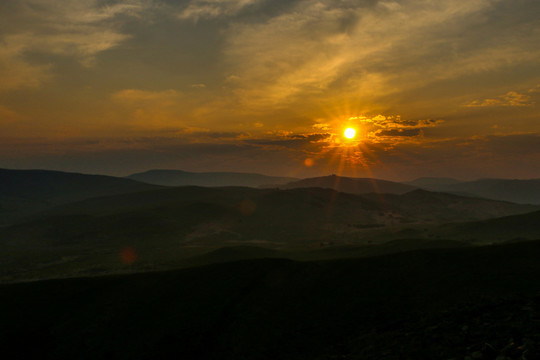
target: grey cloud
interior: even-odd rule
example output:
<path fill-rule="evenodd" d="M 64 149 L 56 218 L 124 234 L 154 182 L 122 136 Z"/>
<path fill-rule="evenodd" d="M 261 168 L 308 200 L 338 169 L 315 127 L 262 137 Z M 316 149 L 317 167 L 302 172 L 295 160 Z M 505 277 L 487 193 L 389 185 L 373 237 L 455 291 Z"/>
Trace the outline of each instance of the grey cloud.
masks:
<path fill-rule="evenodd" d="M 138 16 L 150 6 L 151 0 L 109 1 L 45 0 L 22 0 L 10 5 L 0 5 L 9 12 L 0 13 L 0 22 L 5 23 L 0 32 L 0 65 L 4 70 L 0 70 L 1 81 L 0 89 L 8 90 L 23 87 L 36 87 L 48 79 L 51 66 L 50 61 L 42 64 L 28 61 L 28 54 L 40 53 L 75 57 L 85 66 L 93 65 L 97 54 L 117 46 L 131 36 L 123 32 L 115 20 L 122 16 Z"/>
<path fill-rule="evenodd" d="M 530 95 L 523 94 L 513 91 L 507 93 L 499 96 L 495 98 L 489 98 L 482 100 L 475 100 L 465 105 L 465 106 L 470 107 L 489 107 L 506 106 L 517 107 L 530 106 L 534 104 Z"/>
<path fill-rule="evenodd" d="M 399 129 L 381 130 L 376 132 L 375 135 L 379 136 L 392 137 L 412 137 L 421 135 L 422 133 L 421 129 L 415 128 L 417 129 Z"/>
<path fill-rule="evenodd" d="M 478 0 L 463 2 L 448 1 L 428 2 L 406 0 L 395 2 L 382 2 L 370 6 L 360 3 L 327 1 L 298 3 L 294 12 L 279 15 L 264 23 L 235 24 L 227 33 L 229 38 L 225 52 L 239 77 L 242 96 L 262 106 L 280 104 L 298 100 L 297 96 L 309 94 L 316 95 L 331 89 L 335 83 L 358 96 L 373 94 L 377 97 L 425 86 L 430 83 L 446 79 L 456 79 L 465 75 L 534 61 L 540 59 L 540 50 L 531 49 L 529 45 L 539 40 L 538 31 L 527 32 L 526 38 L 516 36 L 516 29 L 535 26 L 535 21 L 527 12 L 540 7 L 531 0 L 519 9 L 507 9 L 503 2 Z M 352 17 L 345 29 L 343 18 Z M 506 21 L 494 24 L 501 16 Z M 513 41 L 500 42 L 501 38 Z"/>
<path fill-rule="evenodd" d="M 488 151 L 498 154 L 518 155 L 531 154 L 540 154 L 540 135 L 537 133 L 532 133 L 528 134 L 521 134 L 499 135 L 491 135 L 478 140 L 482 142 L 482 146 Z"/>
<path fill-rule="evenodd" d="M 272 138 L 268 139 L 262 138 L 256 139 L 246 140 L 246 143 L 260 145 L 279 147 L 290 149 L 308 149 L 319 148 L 324 145 L 319 143 L 323 142 L 331 137 L 331 135 L 326 133 L 320 134 L 299 134 L 289 135 L 282 138 Z"/>
<path fill-rule="evenodd" d="M 241 11 L 245 8 L 258 3 L 261 0 L 191 0 L 189 3 L 177 16 L 181 19 L 187 19 L 197 21 L 201 18 L 208 19 L 234 15 Z"/>

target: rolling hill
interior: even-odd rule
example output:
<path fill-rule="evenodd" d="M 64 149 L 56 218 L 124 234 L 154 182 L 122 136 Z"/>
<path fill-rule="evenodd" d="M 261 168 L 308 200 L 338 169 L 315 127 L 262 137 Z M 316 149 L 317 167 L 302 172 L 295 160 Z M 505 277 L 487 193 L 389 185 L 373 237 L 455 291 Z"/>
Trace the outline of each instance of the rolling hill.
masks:
<path fill-rule="evenodd" d="M 378 202 L 382 206 L 386 205 L 392 211 L 403 216 L 407 216 L 412 219 L 420 218 L 437 222 L 462 221 L 466 219 L 485 219 L 535 211 L 539 207 L 535 205 L 517 204 L 504 201 L 470 197 L 438 192 L 434 192 L 423 190 L 415 190 L 402 195 L 382 194 L 366 194 L 365 197 Z"/>
<path fill-rule="evenodd" d="M 444 221 L 465 221 L 517 214 L 538 210 L 537 206 L 515 204 L 417 190 L 403 195 L 384 194 L 358 195 L 340 193 L 330 189 L 304 188 L 287 190 L 238 187 L 215 188 L 193 187 L 178 187 L 88 199 L 60 206 L 46 212 L 34 220 L 0 229 L 0 261 L 3 265 L 2 279 L 30 278 L 116 272 L 126 269 L 119 256 L 125 248 L 136 249 L 138 255 L 137 270 L 170 268 L 190 264 L 186 259 L 223 247 L 246 245 L 294 253 L 285 257 L 312 259 L 326 257 L 322 253 L 303 256 L 297 253 L 328 247 L 371 245 L 395 239 L 428 239 L 430 229 Z M 438 246 L 434 243 L 415 242 L 401 246 L 389 244 L 388 248 L 354 249 L 358 254 L 378 254 L 428 246 L 445 247 L 444 238 L 433 235 L 432 241 L 439 241 Z M 202 259 L 198 264 L 212 262 Z M 340 252 L 346 257 L 347 248 Z"/>
<path fill-rule="evenodd" d="M 151 184 L 170 186 L 200 186 L 211 187 L 238 186 L 257 187 L 272 184 L 280 184 L 293 181 L 298 179 L 287 177 L 281 177 L 269 176 L 252 173 L 228 172 L 190 172 L 179 170 L 151 170 L 144 172 L 130 175 L 126 178 Z"/>
<path fill-rule="evenodd" d="M 381 193 L 402 194 L 416 189 L 416 187 L 395 182 L 370 178 L 354 178 L 332 175 L 323 177 L 309 178 L 296 181 L 277 186 L 281 189 L 312 188 L 321 188 L 332 189 L 341 192 L 353 194 Z"/>
<path fill-rule="evenodd" d="M 457 183 L 435 181 L 431 182 L 422 181 L 420 179 L 413 182 L 407 183 L 432 191 L 438 191 L 461 194 L 466 194 L 473 196 L 525 204 L 540 204 L 540 179 L 521 180 L 513 179 L 483 179 L 465 182 L 455 182 Z"/>
<path fill-rule="evenodd" d="M 44 170 L 20 170 L 0 169 L 0 225 L 8 224 L 21 218 L 53 207 L 58 205 L 95 197 L 159 189 L 159 186 L 142 183 L 133 180 L 101 175 L 91 175 Z"/>
<path fill-rule="evenodd" d="M 540 211 L 536 211 L 530 213 L 508 216 L 492 219 L 444 225 L 439 228 L 433 229 L 432 233 L 439 237 L 449 238 L 472 241 L 480 243 L 493 243 L 501 241 L 532 239 L 540 239 Z"/>

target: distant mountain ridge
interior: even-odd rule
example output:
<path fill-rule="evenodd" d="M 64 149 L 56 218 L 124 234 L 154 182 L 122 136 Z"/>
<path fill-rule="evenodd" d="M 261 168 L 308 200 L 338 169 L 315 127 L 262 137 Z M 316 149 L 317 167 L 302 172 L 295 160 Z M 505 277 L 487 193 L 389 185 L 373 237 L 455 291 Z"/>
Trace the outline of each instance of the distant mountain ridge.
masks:
<path fill-rule="evenodd" d="M 531 179 L 527 180 L 513 179 L 481 179 L 473 181 L 455 181 L 457 182 L 446 181 L 442 178 L 421 178 L 404 184 L 410 184 L 432 191 L 446 192 L 458 194 L 466 194 L 479 197 L 525 204 L 540 204 L 540 179 Z"/>
<path fill-rule="evenodd" d="M 426 189 L 431 188 L 435 190 L 441 186 L 445 186 L 457 184 L 463 181 L 452 178 L 444 177 L 423 177 L 410 181 L 406 182 L 402 182 L 402 183 L 417 187 L 425 188 Z"/>
<path fill-rule="evenodd" d="M 176 170 L 156 169 L 130 175 L 125 178 L 151 184 L 169 186 L 201 186 L 210 187 L 233 186 L 238 186 L 257 187 L 272 184 L 281 184 L 297 180 L 297 178 L 289 177 L 284 177 L 270 176 L 254 173 L 230 172 L 191 172 L 180 170 Z"/>
<path fill-rule="evenodd" d="M 0 224 L 62 204 L 100 196 L 115 195 L 157 189 L 162 187 L 143 183 L 132 180 L 102 175 L 93 175 L 45 170 L 22 170 L 0 169 Z"/>
<path fill-rule="evenodd" d="M 312 187 L 332 189 L 341 192 L 353 194 L 382 193 L 397 194 L 404 194 L 413 190 L 417 189 L 417 187 L 396 182 L 371 178 L 357 178 L 345 177 L 334 175 L 320 177 L 308 178 L 292 182 L 278 186 L 281 189 L 285 189 L 308 188 Z"/>

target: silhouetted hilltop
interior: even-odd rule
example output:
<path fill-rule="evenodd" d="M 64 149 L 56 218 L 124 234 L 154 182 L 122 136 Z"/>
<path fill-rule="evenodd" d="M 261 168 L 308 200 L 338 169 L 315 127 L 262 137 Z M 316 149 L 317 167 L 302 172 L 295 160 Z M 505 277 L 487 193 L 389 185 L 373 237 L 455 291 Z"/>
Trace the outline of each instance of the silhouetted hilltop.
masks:
<path fill-rule="evenodd" d="M 12 221 L 20 217 L 35 213 L 58 205 L 95 197 L 143 191 L 156 189 L 161 187 L 138 182 L 133 180 L 101 175 L 92 175 L 44 170 L 18 170 L 0 169 L 0 224 Z"/>
<path fill-rule="evenodd" d="M 150 170 L 145 172 L 133 174 L 127 177 L 127 178 L 151 184 L 170 186 L 202 186 L 211 187 L 234 186 L 240 186 L 257 187 L 269 184 L 280 184 L 296 180 L 295 178 L 287 177 L 281 177 L 269 176 L 253 173 L 227 172 L 190 172 L 179 170 Z"/>
<path fill-rule="evenodd" d="M 391 181 L 369 178 L 354 178 L 332 175 L 321 177 L 309 178 L 287 183 L 279 186 L 282 189 L 308 188 L 315 187 L 332 189 L 341 192 L 353 194 L 380 193 L 402 194 L 415 189 L 416 187 Z"/>

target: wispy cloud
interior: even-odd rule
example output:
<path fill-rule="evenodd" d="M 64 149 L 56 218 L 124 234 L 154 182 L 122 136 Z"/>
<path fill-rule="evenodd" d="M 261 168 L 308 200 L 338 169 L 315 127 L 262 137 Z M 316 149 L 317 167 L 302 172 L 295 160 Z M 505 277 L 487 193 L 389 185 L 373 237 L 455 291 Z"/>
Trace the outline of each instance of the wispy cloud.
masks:
<path fill-rule="evenodd" d="M 162 106 L 168 106 L 176 104 L 177 101 L 181 95 L 177 90 L 171 89 L 160 91 L 147 91 L 139 89 L 125 89 L 112 94 L 112 98 L 116 101 L 118 101 L 130 104 L 140 105 L 145 102 L 157 103 L 157 105 Z"/>
<path fill-rule="evenodd" d="M 165 128 L 183 125 L 183 123 L 179 118 L 182 113 L 182 93 L 172 89 L 157 91 L 149 91 L 138 89 L 125 89 L 111 94 L 111 99 L 126 112 L 125 118 L 130 126 L 135 126 L 136 129 L 157 130 Z"/>
<path fill-rule="evenodd" d="M 197 21 L 201 18 L 215 18 L 225 16 L 230 16 L 236 14 L 245 8 L 260 1 L 258 0 L 191 0 L 187 6 L 178 14 L 178 18 L 183 19 L 187 19 Z"/>
<path fill-rule="evenodd" d="M 51 63 L 41 63 L 29 60 L 27 54 L 50 54 L 76 57 L 83 66 L 92 66 L 95 62 L 97 54 L 117 46 L 130 36 L 122 32 L 115 19 L 121 16 L 138 16 L 150 5 L 150 0 L 131 0 L 111 3 L 107 5 L 97 0 L 86 1 L 66 0 L 23 0 L 10 5 L 11 12 L 0 16 L 0 20 L 5 24 L 3 33 L 0 38 L 0 75 L 2 79 L 0 89 L 6 90 L 24 87 L 36 87 L 50 77 Z"/>
<path fill-rule="evenodd" d="M 22 88 L 36 88 L 45 80 L 49 77 L 48 70 L 52 67 L 48 64 L 33 64 L 23 60 L 22 55 L 26 48 L 26 44 L 27 40 L 22 35 L 5 35 L 0 43 L 0 90 L 6 90 Z"/>
<path fill-rule="evenodd" d="M 496 29 L 500 41 L 493 41 L 493 34 L 487 31 L 488 14 L 495 11 L 501 2 L 496 0 L 475 0 L 464 2 L 445 0 L 435 2 L 415 0 L 368 2 L 339 2 L 325 0 L 314 2 L 306 1 L 298 2 L 292 11 L 281 14 L 261 23 L 235 23 L 228 30 L 225 51 L 230 69 L 236 80 L 232 89 L 245 106 L 267 107 L 288 106 L 306 99 L 351 96 L 375 100 L 380 97 L 422 87 L 434 82 L 498 69 L 540 59 L 540 50 L 531 50 L 529 44 L 540 39 L 540 34 L 534 30 L 518 41 L 506 41 L 505 29 Z"/>
<path fill-rule="evenodd" d="M 499 96 L 495 98 L 489 98 L 481 100 L 475 100 L 465 105 L 465 106 L 470 107 L 493 107 L 502 106 L 517 107 L 530 106 L 535 103 L 531 100 L 531 95 L 521 94 L 515 91 L 511 91 L 507 93 Z"/>
<path fill-rule="evenodd" d="M 0 125 L 5 124 L 16 122 L 22 119 L 22 116 L 16 112 L 0 104 Z"/>

